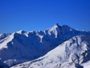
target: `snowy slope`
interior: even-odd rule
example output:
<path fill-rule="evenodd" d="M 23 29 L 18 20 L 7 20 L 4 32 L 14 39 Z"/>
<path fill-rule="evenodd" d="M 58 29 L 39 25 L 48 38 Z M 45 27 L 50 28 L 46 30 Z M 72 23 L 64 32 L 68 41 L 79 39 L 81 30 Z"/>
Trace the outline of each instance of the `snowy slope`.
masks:
<path fill-rule="evenodd" d="M 90 61 L 87 62 L 82 64 L 84 68 L 90 68 Z"/>
<path fill-rule="evenodd" d="M 4 33 L 2 34 L 1 32 L 0 34 L 0 40 L 1 40 L 8 36 L 10 33 L 6 33 L 8 34 Z"/>
<path fill-rule="evenodd" d="M 77 36 L 76 36 L 68 40 L 61 44 L 57 47 L 49 52 L 44 56 L 39 58 L 32 61 L 27 62 L 11 67 L 12 68 L 84 68 L 82 67 L 87 68 L 89 68 L 90 66 L 90 35 L 85 36 L 87 35 L 79 35 Z"/>

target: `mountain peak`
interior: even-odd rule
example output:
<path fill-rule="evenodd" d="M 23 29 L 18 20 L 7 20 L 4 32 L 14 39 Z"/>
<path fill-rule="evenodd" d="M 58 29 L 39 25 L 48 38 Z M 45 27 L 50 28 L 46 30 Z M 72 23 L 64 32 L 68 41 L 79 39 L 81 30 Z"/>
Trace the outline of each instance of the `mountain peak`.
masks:
<path fill-rule="evenodd" d="M 55 24 L 53 25 L 59 27 L 61 26 L 57 23 Z"/>
<path fill-rule="evenodd" d="M 55 24 L 54 25 L 53 27 L 62 27 L 57 23 Z"/>
<path fill-rule="evenodd" d="M 17 31 L 16 33 L 22 34 L 26 32 L 27 31 L 21 30 Z"/>
<path fill-rule="evenodd" d="M 53 25 L 49 31 L 51 31 L 61 28 L 61 26 L 57 23 L 54 25 Z"/>
<path fill-rule="evenodd" d="M 52 31 L 56 29 L 69 29 L 67 30 L 71 29 L 75 30 L 67 25 L 62 25 L 61 27 L 57 22 L 56 24 L 52 26 L 50 30 Z"/>
<path fill-rule="evenodd" d="M 57 35 L 58 36 L 60 32 L 62 27 L 58 24 L 56 24 L 50 28 L 48 32 L 50 33 L 48 34 L 54 34 L 57 39 Z"/>

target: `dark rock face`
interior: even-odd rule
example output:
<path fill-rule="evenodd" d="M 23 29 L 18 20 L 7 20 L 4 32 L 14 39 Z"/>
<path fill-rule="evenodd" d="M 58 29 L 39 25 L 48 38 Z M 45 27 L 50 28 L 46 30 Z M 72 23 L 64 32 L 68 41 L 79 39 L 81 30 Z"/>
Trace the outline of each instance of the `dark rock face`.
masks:
<path fill-rule="evenodd" d="M 0 61 L 0 68 L 8 68 L 10 67 L 6 64 Z"/>
<path fill-rule="evenodd" d="M 78 64 L 76 64 L 75 67 L 78 68 L 82 68 L 84 67 Z"/>

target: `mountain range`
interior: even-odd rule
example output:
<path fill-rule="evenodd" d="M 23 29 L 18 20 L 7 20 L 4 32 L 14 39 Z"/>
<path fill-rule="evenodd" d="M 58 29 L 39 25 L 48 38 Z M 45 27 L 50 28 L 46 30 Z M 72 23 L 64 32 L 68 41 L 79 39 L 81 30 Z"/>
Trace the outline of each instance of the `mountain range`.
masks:
<path fill-rule="evenodd" d="M 76 30 L 66 25 L 64 25 L 60 26 L 59 24 L 55 24 L 55 25 L 48 29 L 43 31 L 33 31 L 29 32 L 22 30 L 16 32 L 10 33 L 8 33 L 0 34 L 0 67 L 5 68 L 90 68 L 90 32 L 88 31 L 82 31 Z"/>

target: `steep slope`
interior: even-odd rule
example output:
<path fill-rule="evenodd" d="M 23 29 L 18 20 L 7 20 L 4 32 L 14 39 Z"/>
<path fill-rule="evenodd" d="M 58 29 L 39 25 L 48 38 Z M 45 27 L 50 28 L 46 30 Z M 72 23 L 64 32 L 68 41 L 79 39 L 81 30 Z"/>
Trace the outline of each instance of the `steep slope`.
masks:
<path fill-rule="evenodd" d="M 0 43 L 1 41 L 1 40 L 8 36 L 10 33 L 5 34 L 7 33 L 2 33 L 4 34 L 0 34 Z"/>
<path fill-rule="evenodd" d="M 90 35 L 77 35 L 79 36 L 74 36 L 74 37 L 68 40 L 61 44 L 57 47 L 49 52 L 44 56 L 32 61 L 27 62 L 11 67 L 12 68 L 89 68 L 90 66 L 90 62 L 89 64 L 90 60 Z"/>
<path fill-rule="evenodd" d="M 1 61 L 5 63 L 10 66 L 17 65 L 15 64 L 21 63 L 27 61 L 29 61 L 35 59 L 44 55 L 51 50 L 58 46 L 58 45 L 71 38 L 74 36 L 79 35 L 86 35 L 90 34 L 89 32 L 85 32 L 77 31 L 66 25 L 60 26 L 57 24 L 55 25 L 51 28 L 47 30 L 43 31 L 35 32 L 37 31 L 27 32 L 22 30 L 12 33 L 9 34 L 3 37 L 3 36 L 2 34 L 0 37 L 2 37 L 0 40 L 0 57 Z"/>

